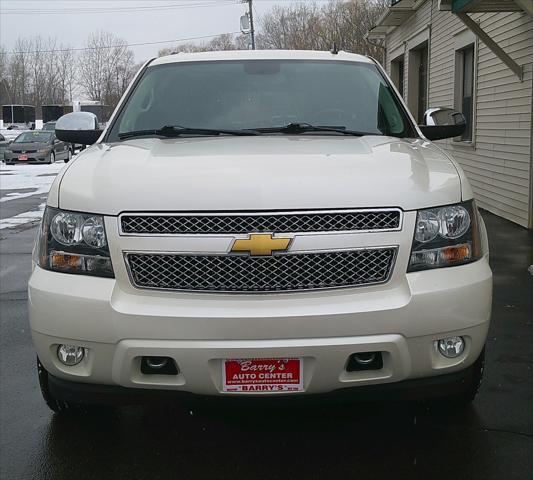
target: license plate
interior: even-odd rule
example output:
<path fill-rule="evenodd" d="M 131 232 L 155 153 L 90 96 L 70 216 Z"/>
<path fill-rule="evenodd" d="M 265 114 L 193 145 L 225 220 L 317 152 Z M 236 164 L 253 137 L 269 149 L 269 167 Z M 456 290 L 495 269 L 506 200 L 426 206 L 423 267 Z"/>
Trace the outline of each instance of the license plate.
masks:
<path fill-rule="evenodd" d="M 28 156 L 26 155 L 18 155 L 18 160 L 21 161 L 26 161 L 28 160 Z"/>
<path fill-rule="evenodd" d="M 302 358 L 252 358 L 248 359 L 226 359 L 222 363 L 223 391 L 230 393 L 253 392 L 259 393 L 278 392 L 294 392 L 303 391 L 303 362 Z"/>

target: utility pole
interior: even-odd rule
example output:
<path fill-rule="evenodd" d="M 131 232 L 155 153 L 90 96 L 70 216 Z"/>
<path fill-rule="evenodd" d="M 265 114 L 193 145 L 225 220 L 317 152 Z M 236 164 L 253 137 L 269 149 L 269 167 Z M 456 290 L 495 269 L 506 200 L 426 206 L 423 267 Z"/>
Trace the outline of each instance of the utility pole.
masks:
<path fill-rule="evenodd" d="M 242 3 L 248 3 L 249 9 L 248 17 L 250 22 L 250 26 L 251 44 L 252 50 L 255 50 L 255 32 L 253 14 L 253 0 L 242 0 Z"/>

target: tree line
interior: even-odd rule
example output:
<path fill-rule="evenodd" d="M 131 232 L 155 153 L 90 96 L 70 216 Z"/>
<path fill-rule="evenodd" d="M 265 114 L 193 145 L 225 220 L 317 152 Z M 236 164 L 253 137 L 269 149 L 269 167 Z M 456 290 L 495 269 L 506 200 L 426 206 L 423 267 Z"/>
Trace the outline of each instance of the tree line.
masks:
<path fill-rule="evenodd" d="M 258 20 L 259 27 L 256 36 L 256 49 L 275 49 L 330 50 L 334 44 L 341 50 L 371 56 L 382 62 L 384 51 L 383 47 L 366 40 L 366 33 L 374 26 L 388 4 L 388 0 L 332 0 L 327 4 L 321 6 L 313 2 L 284 6 L 277 6 Z M 221 35 L 208 42 L 200 43 L 187 43 L 159 50 L 160 56 L 178 52 L 195 52 L 221 50 L 246 49 L 249 41 L 245 35 Z"/>
<path fill-rule="evenodd" d="M 0 46 L 0 104 L 26 104 L 38 106 L 49 104 L 64 104 L 81 97 L 114 107 L 127 87 L 139 67 L 126 41 L 109 32 L 99 31 L 89 35 L 83 48 L 78 51 L 51 38 L 34 37 L 18 39 L 10 53 Z M 258 20 L 256 47 L 260 49 L 295 49 L 330 50 L 335 43 L 339 49 L 367 55 L 382 60 L 383 48 L 368 41 L 365 36 L 384 10 L 388 0 L 351 0 L 347 2 L 339 0 L 331 0 L 327 5 L 319 5 L 312 2 L 285 6 L 277 6 Z M 190 52 L 243 49 L 248 48 L 249 38 L 244 35 L 223 34 L 203 43 L 185 43 L 160 50 L 159 56 L 177 52 Z"/>
<path fill-rule="evenodd" d="M 109 32 L 99 31 L 88 36 L 83 50 L 77 51 L 68 45 L 59 44 L 56 38 L 43 38 L 39 36 L 28 38 L 18 38 L 11 53 L 0 46 L 0 104 L 24 104 L 38 106 L 45 105 L 64 104 L 80 97 L 113 106 L 117 103 L 136 71 L 133 52 L 127 45 L 126 41 Z"/>

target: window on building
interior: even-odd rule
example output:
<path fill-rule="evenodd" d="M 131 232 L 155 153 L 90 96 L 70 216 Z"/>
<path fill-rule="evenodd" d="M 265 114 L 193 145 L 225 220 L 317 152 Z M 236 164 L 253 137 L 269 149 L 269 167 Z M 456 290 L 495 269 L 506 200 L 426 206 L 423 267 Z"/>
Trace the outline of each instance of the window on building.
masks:
<path fill-rule="evenodd" d="M 428 50 L 427 44 L 419 50 L 418 80 L 418 120 L 421 121 L 427 108 L 427 97 L 428 67 Z"/>
<path fill-rule="evenodd" d="M 423 121 L 423 117 L 428 105 L 428 42 L 426 41 L 416 47 L 409 50 L 408 77 L 408 104 L 409 108 L 419 123 Z"/>
<path fill-rule="evenodd" d="M 404 67 L 405 63 L 403 54 L 399 57 L 398 57 L 391 62 L 391 77 L 401 96 L 404 97 Z"/>
<path fill-rule="evenodd" d="M 456 68 L 456 91 L 458 91 L 456 106 L 463 114 L 466 120 L 467 124 L 465 131 L 461 137 L 461 141 L 472 141 L 473 123 L 473 115 L 474 103 L 473 99 L 474 89 L 474 45 L 472 44 L 457 52 L 458 68 Z"/>

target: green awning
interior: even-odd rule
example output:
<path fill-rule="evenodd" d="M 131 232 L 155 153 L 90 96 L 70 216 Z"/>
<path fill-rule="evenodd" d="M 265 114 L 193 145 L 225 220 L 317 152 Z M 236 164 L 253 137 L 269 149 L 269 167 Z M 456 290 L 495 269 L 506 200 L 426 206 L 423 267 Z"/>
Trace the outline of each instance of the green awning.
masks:
<path fill-rule="evenodd" d="M 493 12 L 501 12 L 522 11 L 521 7 L 513 0 L 452 0 L 452 12 L 455 13 Z M 532 0 L 525 0 L 530 1 Z"/>
<path fill-rule="evenodd" d="M 455 13 L 462 11 L 466 6 L 472 3 L 474 3 L 474 0 L 452 0 L 452 11 Z"/>

